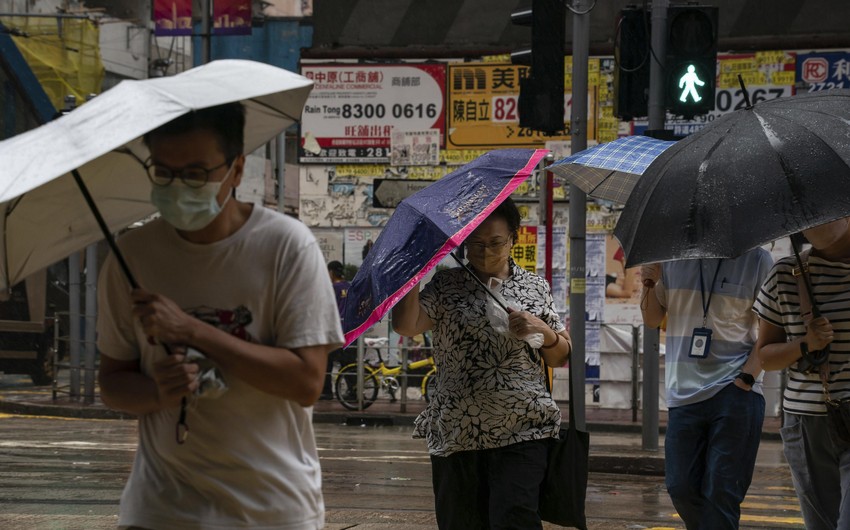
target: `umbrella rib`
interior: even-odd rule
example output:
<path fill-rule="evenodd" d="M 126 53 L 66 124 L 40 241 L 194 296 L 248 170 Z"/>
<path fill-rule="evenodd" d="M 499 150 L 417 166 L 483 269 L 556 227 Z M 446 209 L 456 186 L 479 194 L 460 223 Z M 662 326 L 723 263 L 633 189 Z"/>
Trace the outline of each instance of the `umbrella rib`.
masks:
<path fill-rule="evenodd" d="M 295 117 L 283 112 L 268 104 L 263 102 L 256 99 L 252 99 L 251 101 L 259 106 L 271 111 L 276 114 L 284 117 L 291 120 L 296 123 L 300 123 L 300 117 Z"/>

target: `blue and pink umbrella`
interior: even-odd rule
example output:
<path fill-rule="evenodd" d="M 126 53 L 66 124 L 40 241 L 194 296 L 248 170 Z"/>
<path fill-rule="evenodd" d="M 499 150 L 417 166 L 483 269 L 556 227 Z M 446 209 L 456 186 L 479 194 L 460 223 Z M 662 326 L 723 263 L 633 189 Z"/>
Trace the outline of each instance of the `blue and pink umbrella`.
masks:
<path fill-rule="evenodd" d="M 343 312 L 343 322 L 346 344 L 350 344 L 360 335 L 384 317 L 388 311 L 425 277 L 443 258 L 464 241 L 474 229 L 529 176 L 548 151 L 544 149 L 506 149 L 492 151 L 465 165 L 401 202 L 375 242 L 351 283 Z"/>

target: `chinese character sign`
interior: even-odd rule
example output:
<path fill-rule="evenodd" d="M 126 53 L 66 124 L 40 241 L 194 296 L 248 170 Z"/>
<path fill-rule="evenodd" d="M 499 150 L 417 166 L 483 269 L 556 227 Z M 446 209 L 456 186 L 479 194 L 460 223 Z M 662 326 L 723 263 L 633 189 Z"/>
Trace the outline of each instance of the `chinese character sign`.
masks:
<path fill-rule="evenodd" d="M 155 25 L 155 36 L 171 36 L 192 35 L 192 4 L 191 0 L 154 0 L 153 5 L 153 18 Z"/>
<path fill-rule="evenodd" d="M 512 247 L 511 254 L 518 266 L 533 273 L 536 273 L 537 265 L 537 226 L 521 226 L 518 233 L 516 244 Z"/>
<path fill-rule="evenodd" d="M 444 120 L 445 64 L 411 64 L 313 64 L 302 67 L 302 74 L 313 80 L 314 86 L 304 108 L 301 127 L 302 145 L 299 155 L 301 163 L 389 163 L 391 156 L 391 137 L 393 132 L 438 130 L 439 134 L 438 147 L 444 145 L 445 125 Z M 308 138 L 317 142 L 313 149 L 304 149 L 304 142 Z"/>
<path fill-rule="evenodd" d="M 832 52 L 800 54 L 797 56 L 796 69 L 796 78 L 801 82 L 799 86 L 805 87 L 810 92 L 840 88 L 850 88 L 850 53 L 843 51 Z"/>
<path fill-rule="evenodd" d="M 526 147 L 543 145 L 546 141 L 557 140 L 565 141 L 570 140 L 570 131 L 565 131 L 563 135 L 547 136 L 542 132 L 520 127 L 518 103 L 520 80 L 528 75 L 528 67 L 505 64 L 480 63 L 461 63 L 448 65 L 448 101 L 447 116 L 448 130 L 446 145 L 448 149 L 488 149 L 504 147 Z M 588 93 L 588 140 L 595 140 L 597 108 L 595 102 L 595 86 Z M 564 123 L 569 125 L 571 117 L 572 93 L 565 92 Z M 593 61 L 598 69 L 598 61 Z"/>

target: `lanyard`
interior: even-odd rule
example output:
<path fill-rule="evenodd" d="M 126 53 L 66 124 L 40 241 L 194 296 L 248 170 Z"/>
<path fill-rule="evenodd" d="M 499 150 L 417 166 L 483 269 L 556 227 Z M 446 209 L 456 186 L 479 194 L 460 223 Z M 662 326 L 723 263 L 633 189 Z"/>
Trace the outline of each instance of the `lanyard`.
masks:
<path fill-rule="evenodd" d="M 703 317 L 703 327 L 705 327 L 707 323 L 707 315 L 713 293 L 713 289 L 723 260 L 719 259 L 709 291 L 708 299 L 706 302 L 703 275 L 702 264 L 702 260 L 700 260 L 700 281 L 702 306 L 704 310 Z"/>

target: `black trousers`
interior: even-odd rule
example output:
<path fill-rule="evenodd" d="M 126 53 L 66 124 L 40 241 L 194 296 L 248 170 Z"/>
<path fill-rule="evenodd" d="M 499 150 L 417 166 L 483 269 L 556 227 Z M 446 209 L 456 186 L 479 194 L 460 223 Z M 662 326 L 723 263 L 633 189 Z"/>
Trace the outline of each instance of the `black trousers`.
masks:
<path fill-rule="evenodd" d="M 333 393 L 333 384 L 332 375 L 334 364 L 338 363 L 341 368 L 349 364 L 357 362 L 357 347 L 349 347 L 347 348 L 341 348 L 333 351 L 328 354 L 325 379 L 323 386 L 322 394 L 329 396 Z"/>
<path fill-rule="evenodd" d="M 539 493 L 546 469 L 549 444 L 549 438 L 513 444 L 502 448 L 459 452 L 445 457 L 431 456 L 432 476 L 435 498 L 437 522 L 440 530 L 528 530 L 543 529 L 538 511 Z"/>

